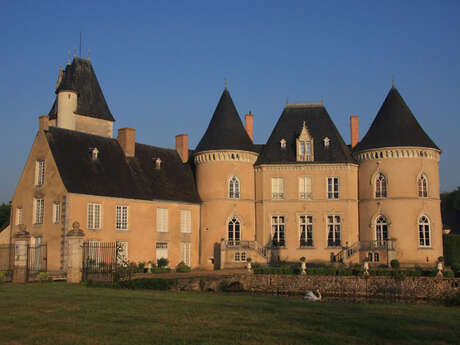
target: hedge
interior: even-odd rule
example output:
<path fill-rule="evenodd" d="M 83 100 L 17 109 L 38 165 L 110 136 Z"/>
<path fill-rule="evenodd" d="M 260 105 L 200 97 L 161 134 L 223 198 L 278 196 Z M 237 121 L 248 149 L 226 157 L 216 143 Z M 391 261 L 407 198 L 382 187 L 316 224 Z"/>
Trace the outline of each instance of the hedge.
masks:
<path fill-rule="evenodd" d="M 443 242 L 444 256 L 445 264 L 449 266 L 460 265 L 460 235 L 450 234 L 443 236 Z"/>

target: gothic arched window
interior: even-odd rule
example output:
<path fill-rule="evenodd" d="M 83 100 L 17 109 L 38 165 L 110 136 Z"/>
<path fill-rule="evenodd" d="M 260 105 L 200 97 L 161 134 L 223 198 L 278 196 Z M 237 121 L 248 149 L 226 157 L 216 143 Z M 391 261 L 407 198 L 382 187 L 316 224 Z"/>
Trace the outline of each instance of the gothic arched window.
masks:
<path fill-rule="evenodd" d="M 426 176 L 422 174 L 419 178 L 417 184 L 418 193 L 418 197 L 424 197 L 424 198 L 428 197 L 428 192 L 427 188 L 428 182 Z"/>
<path fill-rule="evenodd" d="M 376 178 L 375 185 L 375 197 L 378 198 L 386 198 L 387 196 L 387 183 L 386 178 L 383 174 L 379 173 Z"/>
<path fill-rule="evenodd" d="M 229 245 L 235 245 L 235 246 L 239 245 L 240 237 L 241 236 L 240 229 L 240 222 L 237 217 L 233 217 L 228 223 L 228 239 Z"/>
<path fill-rule="evenodd" d="M 388 239 L 388 223 L 386 218 L 382 215 L 380 215 L 376 220 L 376 236 L 377 246 L 385 246 L 386 242 Z"/>
<path fill-rule="evenodd" d="M 422 216 L 419 220 L 419 246 L 424 247 L 429 247 L 431 246 L 430 237 L 431 239 L 430 228 L 430 224 L 429 220 L 426 216 Z"/>
<path fill-rule="evenodd" d="M 240 183 L 238 179 L 234 176 L 230 179 L 229 184 L 229 198 L 232 199 L 239 199 L 240 197 Z"/>

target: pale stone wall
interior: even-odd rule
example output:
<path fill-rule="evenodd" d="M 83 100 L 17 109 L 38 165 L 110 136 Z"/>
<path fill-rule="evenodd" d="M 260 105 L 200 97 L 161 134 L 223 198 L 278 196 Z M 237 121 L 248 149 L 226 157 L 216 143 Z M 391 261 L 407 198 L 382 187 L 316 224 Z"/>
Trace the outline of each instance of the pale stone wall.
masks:
<path fill-rule="evenodd" d="M 10 243 L 11 235 L 11 228 L 12 227 L 8 226 L 0 232 L 0 245 L 3 244 L 8 244 Z"/>
<path fill-rule="evenodd" d="M 396 251 L 391 253 L 393 258 L 397 259 L 403 264 L 435 265 L 438 257 L 443 255 L 442 242 L 442 223 L 440 209 L 440 194 L 438 164 L 439 156 L 439 151 L 431 149 L 410 148 L 386 149 L 370 151 L 364 160 L 366 152 L 360 153 L 361 159 L 359 170 L 360 224 L 360 234 L 361 240 L 376 240 L 375 226 L 376 218 L 380 215 L 384 215 L 389 223 L 389 238 L 396 238 Z M 430 221 L 431 233 L 431 247 L 419 247 L 418 221 L 422 215 L 426 215 Z M 381 199 L 375 198 L 375 178 L 381 172 L 387 179 L 387 198 Z M 422 173 L 428 178 L 428 197 L 418 197 L 417 180 Z M 391 149 L 393 153 L 391 158 L 387 156 Z M 426 156 L 419 153 L 427 152 Z M 381 150 L 384 154 L 380 157 Z M 374 157 L 378 152 L 378 158 Z"/>
<path fill-rule="evenodd" d="M 97 196 L 69 193 L 68 198 L 70 209 L 68 216 L 68 224 L 78 221 L 85 235 L 84 240 L 93 240 L 103 242 L 128 241 L 128 261 L 133 262 L 146 262 L 151 261 L 156 263 L 156 242 L 168 242 L 169 267 L 175 267 L 180 261 L 180 250 L 181 242 L 191 243 L 191 267 L 198 267 L 199 226 L 200 222 L 199 215 L 200 206 L 197 204 L 161 201 L 148 201 Z M 102 228 L 98 230 L 89 230 L 87 222 L 87 213 L 88 203 L 100 203 L 102 208 Z M 116 205 L 128 206 L 128 230 L 116 230 Z M 157 232 L 157 208 L 168 208 L 168 232 Z M 181 233 L 180 216 L 180 210 L 191 210 L 191 233 Z"/>
<path fill-rule="evenodd" d="M 75 130 L 78 131 L 102 136 L 112 138 L 113 136 L 113 122 L 105 120 L 90 117 L 81 115 L 75 114 Z"/>
<path fill-rule="evenodd" d="M 41 237 L 43 243 L 48 243 L 48 271 L 57 271 L 61 269 L 63 262 L 62 252 L 63 244 L 64 224 L 61 217 L 61 222 L 57 224 L 53 223 L 53 203 L 57 201 L 61 203 L 61 216 L 65 216 L 65 200 L 66 190 L 63 184 L 53 157 L 43 131 L 39 131 L 34 142 L 17 187 L 12 200 L 12 207 L 11 228 L 14 234 L 17 230 L 17 208 L 19 207 L 23 209 L 22 219 L 27 231 L 29 232 L 32 238 L 37 237 Z M 33 202 L 34 198 L 44 199 L 44 211 L 43 224 L 33 224 L 34 203 Z M 41 186 L 35 186 L 36 160 L 45 160 L 45 173 L 44 184 Z"/>
<path fill-rule="evenodd" d="M 77 109 L 77 98 L 78 96 L 76 92 L 72 91 L 60 91 L 57 96 L 57 127 L 63 128 L 71 130 L 75 130 L 75 112 Z"/>
<path fill-rule="evenodd" d="M 292 261 L 298 261 L 300 257 L 306 257 L 309 262 L 330 262 L 331 253 L 337 253 L 341 248 L 328 248 L 327 241 L 327 215 L 339 215 L 341 219 L 341 234 L 342 246 L 349 244 L 350 246 L 358 240 L 358 198 L 357 194 L 358 168 L 356 164 L 300 164 L 298 165 L 269 165 L 256 167 L 256 186 L 257 196 L 256 200 L 257 218 L 257 241 L 264 245 L 270 245 L 272 228 L 271 216 L 285 216 L 286 247 L 272 252 L 273 255 L 279 255 L 281 260 Z M 300 248 L 299 215 L 313 215 L 313 248 Z M 312 198 L 308 200 L 300 200 L 298 190 L 298 177 L 309 176 L 312 180 Z M 284 181 L 284 200 L 272 200 L 271 181 L 273 177 L 282 177 Z M 339 200 L 327 200 L 327 177 L 339 177 Z"/>

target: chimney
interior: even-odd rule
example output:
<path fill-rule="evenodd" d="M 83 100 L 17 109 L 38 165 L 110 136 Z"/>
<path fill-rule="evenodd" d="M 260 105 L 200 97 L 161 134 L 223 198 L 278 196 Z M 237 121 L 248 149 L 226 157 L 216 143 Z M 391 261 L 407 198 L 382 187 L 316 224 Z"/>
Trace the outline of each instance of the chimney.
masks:
<path fill-rule="evenodd" d="M 180 135 L 176 135 L 176 150 L 181 158 L 182 162 L 185 163 L 188 161 L 188 152 L 189 154 L 188 147 L 188 135 L 186 134 L 178 134 Z"/>
<path fill-rule="evenodd" d="M 353 148 L 358 144 L 359 140 L 359 117 L 355 115 L 351 115 L 350 118 L 350 129 L 351 147 Z"/>
<path fill-rule="evenodd" d="M 49 124 L 49 119 L 47 115 L 41 115 L 43 116 L 39 116 L 39 130 L 48 130 Z"/>
<path fill-rule="evenodd" d="M 251 111 L 249 113 L 245 115 L 245 128 L 248 134 L 251 139 L 252 142 L 253 140 L 253 115 Z"/>
<path fill-rule="evenodd" d="M 124 152 L 126 157 L 134 157 L 135 155 L 135 134 L 136 130 L 132 128 L 120 128 L 118 131 L 118 137 L 117 139 Z"/>

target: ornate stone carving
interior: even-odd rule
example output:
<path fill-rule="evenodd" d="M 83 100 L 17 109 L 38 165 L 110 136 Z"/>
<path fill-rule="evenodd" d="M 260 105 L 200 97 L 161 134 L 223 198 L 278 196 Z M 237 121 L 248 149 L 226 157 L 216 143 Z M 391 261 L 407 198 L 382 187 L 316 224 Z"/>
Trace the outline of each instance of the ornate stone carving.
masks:
<path fill-rule="evenodd" d="M 72 225 L 72 230 L 71 230 L 65 235 L 68 236 L 79 236 L 83 237 L 84 235 L 83 229 L 82 231 L 80 228 L 80 224 L 78 221 L 74 221 Z"/>

